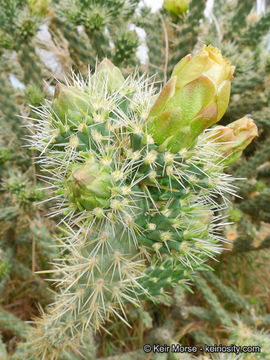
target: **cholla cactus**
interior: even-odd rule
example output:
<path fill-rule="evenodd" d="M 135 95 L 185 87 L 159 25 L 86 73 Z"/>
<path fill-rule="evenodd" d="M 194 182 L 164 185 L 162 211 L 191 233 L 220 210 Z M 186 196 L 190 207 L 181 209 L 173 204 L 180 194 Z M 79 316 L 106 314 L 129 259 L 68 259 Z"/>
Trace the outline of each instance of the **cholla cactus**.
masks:
<path fill-rule="evenodd" d="M 202 268 L 204 261 L 222 251 L 221 238 L 218 230 L 222 225 L 220 216 L 215 215 L 216 211 L 222 209 L 228 202 L 226 194 L 234 194 L 233 177 L 222 172 L 224 168 L 221 144 L 203 132 L 208 126 L 218 121 L 226 109 L 233 68 L 218 50 L 206 46 L 193 58 L 186 58 L 176 66 L 173 76 L 157 98 L 154 92 L 154 84 L 144 77 L 132 76 L 124 79 L 120 71 L 107 60 L 103 61 L 93 74 L 89 73 L 86 83 L 81 76 L 74 76 L 71 80 L 57 86 L 54 100 L 35 110 L 39 117 L 35 125 L 35 131 L 31 137 L 31 146 L 41 152 L 39 163 L 50 174 L 44 177 L 54 190 L 55 207 L 51 214 L 60 216 L 64 237 L 58 240 L 64 256 L 55 263 L 60 291 L 49 311 L 39 322 L 38 329 L 28 339 L 34 347 L 31 351 L 34 358 L 58 358 L 62 349 L 70 345 L 70 337 L 77 338 L 89 327 L 99 329 L 112 314 L 127 323 L 125 308 L 127 302 L 138 306 L 143 298 L 158 301 L 166 294 L 166 289 L 177 284 L 186 287 L 195 270 Z M 186 66 L 184 78 L 180 68 Z M 181 135 L 181 144 L 174 134 Z"/>
<path fill-rule="evenodd" d="M 230 333 L 230 338 L 231 342 L 240 346 L 247 346 L 245 347 L 251 346 L 258 347 L 253 353 L 246 353 L 243 357 L 248 360 L 252 360 L 256 358 L 263 359 L 268 359 L 270 350 L 270 341 L 269 332 L 261 329 L 262 330 L 255 329 L 248 326 L 242 321 L 238 318 L 235 319 L 236 324 L 232 327 L 227 328 Z"/>

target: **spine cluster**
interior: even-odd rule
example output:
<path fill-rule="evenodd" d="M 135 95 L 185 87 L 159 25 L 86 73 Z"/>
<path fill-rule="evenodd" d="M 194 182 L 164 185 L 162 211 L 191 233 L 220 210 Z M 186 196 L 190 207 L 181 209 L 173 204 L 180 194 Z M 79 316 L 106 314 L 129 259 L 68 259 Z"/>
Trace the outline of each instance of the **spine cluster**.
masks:
<path fill-rule="evenodd" d="M 100 329 L 112 315 L 128 323 L 125 309 L 127 304 L 139 305 L 143 299 L 158 301 L 167 294 L 165 290 L 178 284 L 187 287 L 195 271 L 201 269 L 206 259 L 214 257 L 222 251 L 220 228 L 225 224 L 218 212 L 228 205 L 227 194 L 236 194 L 232 176 L 223 173 L 224 159 L 217 133 L 203 131 L 195 141 L 191 123 L 189 135 L 193 146 L 185 147 L 171 145 L 174 137 L 160 140 L 156 126 L 159 120 L 156 109 L 161 107 L 160 100 L 164 99 L 164 90 L 158 98 L 154 91 L 154 84 L 148 79 L 135 75 L 124 79 L 120 71 L 109 60 L 104 60 L 92 75 L 89 71 L 87 82 L 75 74 L 71 80 L 57 86 L 54 100 L 35 110 L 38 115 L 31 138 L 31 146 L 40 152 L 39 163 L 47 173 L 43 178 L 53 190 L 53 209 L 50 216 L 58 216 L 63 235 L 58 241 L 62 256 L 54 262 L 55 280 L 60 290 L 47 314 L 39 321 L 38 332 L 33 337 L 36 358 L 57 357 L 63 342 L 68 346 L 70 338 L 81 337 L 88 327 Z M 200 125 L 201 132 L 207 126 Z M 156 117 L 152 119 L 153 109 Z"/>

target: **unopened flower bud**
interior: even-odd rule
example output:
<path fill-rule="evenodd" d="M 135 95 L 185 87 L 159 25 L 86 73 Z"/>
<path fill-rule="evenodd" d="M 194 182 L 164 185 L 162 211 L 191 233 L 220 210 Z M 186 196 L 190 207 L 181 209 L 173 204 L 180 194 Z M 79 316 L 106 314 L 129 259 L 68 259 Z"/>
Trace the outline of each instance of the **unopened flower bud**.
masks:
<path fill-rule="evenodd" d="M 251 142 L 258 134 L 258 130 L 256 125 L 252 119 L 246 116 L 232 123 L 225 127 L 223 126 L 218 126 L 209 132 L 207 137 L 215 142 L 219 144 L 218 149 L 222 154 L 225 158 L 223 162 L 224 165 L 228 165 L 237 160 L 241 155 L 243 151 Z"/>
<path fill-rule="evenodd" d="M 63 124 L 67 124 L 71 126 L 75 126 L 82 123 L 91 124 L 92 122 L 92 115 L 93 109 L 91 104 L 91 100 L 89 96 L 83 92 L 79 90 L 74 87 L 58 84 L 55 89 L 54 99 L 52 104 L 52 108 L 56 119 L 60 119 Z"/>
<path fill-rule="evenodd" d="M 120 89 L 122 86 L 125 80 L 119 68 L 114 65 L 111 61 L 105 58 L 100 64 L 97 69 L 98 79 L 101 83 L 101 85 L 105 83 L 108 91 L 112 92 Z"/>
<path fill-rule="evenodd" d="M 84 209 L 87 210 L 92 210 L 97 207 L 101 208 L 105 208 L 109 207 L 110 203 L 112 180 L 109 170 L 105 167 L 101 166 L 94 162 L 90 162 L 76 168 L 75 168 L 69 181 L 69 186 L 70 196 L 71 200 L 77 204 L 80 210 Z"/>
<path fill-rule="evenodd" d="M 211 46 L 203 46 L 195 56 L 188 55 L 177 64 L 172 74 L 172 77 L 165 86 L 151 109 L 148 118 L 148 131 L 153 137 L 156 143 L 168 149 L 172 152 L 176 152 L 183 148 L 188 148 L 193 146 L 198 136 L 207 128 L 220 120 L 227 108 L 229 102 L 230 92 L 230 85 L 234 69 L 229 60 L 222 56 L 220 50 L 216 49 Z"/>

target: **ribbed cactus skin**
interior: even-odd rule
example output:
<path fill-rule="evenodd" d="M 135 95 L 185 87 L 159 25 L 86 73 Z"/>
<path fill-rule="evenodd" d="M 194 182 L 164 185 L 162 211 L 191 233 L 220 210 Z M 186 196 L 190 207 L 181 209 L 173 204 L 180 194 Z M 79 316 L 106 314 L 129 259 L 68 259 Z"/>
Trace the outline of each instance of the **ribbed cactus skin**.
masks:
<path fill-rule="evenodd" d="M 37 275 L 33 272 L 50 268 L 49 262 L 58 257 L 58 249 L 54 244 L 55 220 L 43 219 L 47 206 L 46 202 L 38 207 L 34 206 L 41 198 L 40 181 L 36 179 L 36 173 L 39 173 L 39 166 L 33 164 L 32 157 L 38 154 L 23 146 L 25 134 L 29 132 L 24 126 L 24 121 L 19 115 L 38 116 L 29 109 L 29 103 L 36 106 L 43 102 L 43 96 L 50 97 L 48 84 L 55 87 L 56 81 L 54 76 L 61 78 L 61 71 L 71 67 L 87 73 L 88 64 L 95 66 L 98 54 L 101 58 L 105 54 L 123 65 L 128 74 L 130 64 L 140 64 L 135 55 L 138 44 L 138 38 L 134 30 L 130 30 L 129 25 L 136 9 L 136 1 L 119 1 L 118 11 L 116 1 L 91 1 L 92 8 L 87 7 L 88 16 L 93 17 L 95 11 L 101 9 L 106 25 L 95 31 L 94 40 L 91 32 L 79 31 L 77 25 L 84 25 L 84 21 L 74 24 L 60 14 L 67 1 L 29 0 L 0 0 L 0 85 L 0 199 L 0 273 L 1 309 L 13 302 L 17 305 L 7 308 L 11 313 L 16 315 L 20 325 L 20 319 L 29 320 L 38 313 L 37 303 L 44 307 L 52 300 L 52 293 L 43 279 L 44 275 Z M 7 326 L 9 322 L 5 322 L 1 328 L 4 343 L 19 342 L 23 337 Z M 54 74 L 49 62 L 44 63 L 44 55 L 40 50 L 52 51 L 52 56 L 61 64 L 58 73 Z M 51 39 L 40 42 L 39 34 L 41 29 L 48 29 Z M 20 88 L 13 88 L 10 79 L 12 73 L 20 82 Z M 74 4 L 78 11 L 82 13 L 82 1 Z M 18 353 L 18 359 L 28 358 L 29 354 Z M 12 350 L 7 343 L 8 354 Z M 111 39 L 115 47 L 111 49 Z M 14 177 L 18 183 L 12 184 Z"/>
<path fill-rule="evenodd" d="M 269 6 L 265 14 L 256 14 L 255 2 L 251 0 L 245 1 L 235 0 L 224 2 L 215 0 L 213 8 L 210 14 L 211 22 L 208 17 L 203 17 L 205 6 L 204 1 L 197 1 L 191 2 L 189 15 L 176 19 L 163 9 L 163 16 L 167 28 L 169 43 L 169 62 L 168 71 L 171 72 L 171 65 L 181 58 L 184 50 L 190 52 L 197 48 L 202 43 L 210 43 L 220 48 L 223 54 L 232 61 L 236 68 L 232 84 L 230 105 L 220 123 L 227 124 L 246 114 L 250 114 L 258 127 L 260 136 L 244 153 L 243 161 L 234 165 L 231 170 L 235 177 L 248 178 L 246 182 L 239 182 L 241 199 L 235 198 L 233 202 L 233 207 L 242 212 L 242 218 L 237 220 L 234 229 L 235 234 L 233 251 L 241 252 L 269 247 L 269 231 L 265 231 L 265 221 L 268 225 L 267 213 L 255 206 L 255 200 L 248 197 L 255 195 L 261 204 L 268 197 L 269 181 L 268 163 L 269 159 L 269 120 L 270 116 L 269 105 L 269 55 L 266 50 L 268 42 L 267 37 L 263 39 L 266 29 L 269 29 Z M 164 32 L 160 26 L 159 33 L 155 32 L 155 36 L 164 41 Z M 261 188 L 256 184 L 264 182 L 264 193 Z M 149 43 L 150 54 L 156 46 Z M 194 28 L 190 25 L 193 21 L 197 22 Z M 185 28 L 187 32 L 186 36 L 181 35 Z M 229 220 L 235 221 L 233 214 Z M 179 43 L 184 45 L 178 47 Z"/>
<path fill-rule="evenodd" d="M 4 271 L 0 280 L 1 288 L 13 285 L 12 293 L 5 290 L 2 307 L 20 297 L 20 288 L 25 284 L 27 291 L 26 298 L 31 300 L 33 305 L 40 301 L 43 307 L 50 301 L 51 295 L 40 275 L 33 276 L 31 270 L 31 242 L 35 239 L 37 245 L 36 252 L 36 270 L 48 268 L 47 261 L 58 257 L 52 234 L 48 230 L 54 222 L 47 222 L 41 215 L 45 207 L 40 212 L 28 204 L 25 208 L 25 199 L 35 186 L 31 174 L 31 152 L 21 147 L 25 135 L 20 120 L 17 116 L 21 111 L 22 102 L 37 104 L 23 98 L 23 93 L 19 90 L 11 89 L 9 79 L 4 77 L 11 71 L 26 85 L 33 82 L 44 86 L 44 76 L 48 81 L 48 70 L 44 64 L 40 62 L 34 48 L 37 44 L 32 42 L 32 38 L 40 23 L 31 16 L 35 23 L 27 28 L 23 23 L 24 10 L 27 9 L 27 2 L 3 0 L 0 6 L 11 6 L 12 11 L 7 17 L 3 11 L 0 17 L 0 47 L 2 76 L 0 93 L 1 113 L 1 126 L 6 130 L 11 125 L 13 130 L 4 134 L 5 141 L 0 146 L 1 200 L 0 222 L 2 239 L 3 259 L 0 252 L 0 269 Z M 234 250 L 238 252 L 269 248 L 269 230 L 265 232 L 265 220 L 268 216 L 268 211 L 258 210 L 258 203 L 267 205 L 269 169 L 269 148 L 268 133 L 269 115 L 267 91 L 267 77 L 261 64 L 257 62 L 260 49 L 257 47 L 259 40 L 268 28 L 269 15 L 264 16 L 257 30 L 257 22 L 246 31 L 245 16 L 250 8 L 252 1 L 229 2 L 239 10 L 235 17 L 234 26 L 231 25 L 232 14 L 227 10 L 224 2 L 215 0 L 214 12 L 223 31 L 234 29 L 234 45 L 230 43 L 232 37 L 228 36 L 229 44 L 233 50 L 227 52 L 224 39 L 221 45 L 227 56 L 237 62 L 235 77 L 232 86 L 233 99 L 224 121 L 230 121 L 251 112 L 260 130 L 260 139 L 246 152 L 247 160 L 237 163 L 235 177 L 250 177 L 241 184 L 241 200 L 237 199 L 235 206 L 241 215 L 230 212 L 230 220 L 238 223 L 233 229 L 237 239 L 234 243 Z M 48 24 L 51 35 L 57 39 L 57 35 L 63 33 L 67 41 L 73 68 L 87 70 L 87 63 L 94 65 L 96 61 L 96 47 L 100 48 L 100 41 L 96 41 L 93 47 L 85 34 L 80 33 L 66 18 L 60 18 L 52 0 L 49 17 L 41 21 Z M 147 42 L 151 64 L 151 74 L 160 69 L 162 80 L 165 61 L 160 49 L 164 50 L 164 34 L 159 15 L 147 13 L 139 19 L 149 24 Z M 147 277 L 138 281 L 146 288 L 152 283 L 151 276 L 156 277 L 162 273 L 165 279 L 163 284 L 164 288 L 172 282 L 166 280 L 167 273 L 163 270 L 172 264 L 153 259 L 153 264 L 147 264 L 150 270 L 145 270 Z M 24 184 L 25 177 L 29 179 L 26 195 L 24 189 L 16 194 L 6 188 L 2 188 L 3 179 L 18 177 L 17 167 L 21 173 L 28 170 L 24 177 L 19 176 L 19 183 Z M 178 48 L 180 55 L 173 51 L 173 44 L 183 41 L 178 37 L 174 40 L 163 12 L 172 46 L 168 54 L 178 60 L 185 52 L 182 47 Z M 101 44 L 107 55 L 114 56 L 117 52 L 120 58 L 125 50 L 125 42 L 119 41 L 119 45 L 124 44 L 124 48 L 111 50 L 107 40 Z M 209 31 L 203 22 L 199 34 L 199 39 L 208 42 L 207 30 L 211 35 L 215 34 L 215 25 Z M 25 352 L 18 352 L 17 358 L 21 360 L 28 357 L 34 347 L 30 346 Z M 14 58 L 10 50 L 15 48 L 18 52 L 21 68 L 16 62 L 13 66 Z M 118 35 L 118 22 L 114 17 L 110 33 Z M 77 360 L 78 356 L 71 351 L 59 358 Z M 206 332 L 194 331 L 194 339 L 206 338 Z M 97 358 L 92 349 L 83 355 L 88 359 L 93 355 L 93 359 Z M 199 21 L 191 13 L 191 18 L 195 23 L 194 30 L 198 29 Z M 128 56 L 125 65 L 136 62 L 135 57 Z M 135 51 L 136 40 L 133 47 L 127 41 L 127 49 L 132 48 L 131 56 Z M 254 47 L 254 52 L 243 51 L 242 43 L 247 48 Z M 179 265 L 179 273 L 183 273 L 185 266 Z M 130 357 L 143 356 L 140 351 Z M 125 74 L 129 73 L 129 67 L 124 65 Z M 236 39 L 236 33 L 241 33 L 242 39 Z M 16 308 L 8 307 L 9 311 L 16 312 Z M 157 25 L 150 24 L 155 17 Z M 105 7 L 112 2 L 102 2 Z M 18 4 L 16 11 L 12 9 L 14 5 Z M 17 169 L 9 174 L 12 167 Z M 71 340 L 68 333 L 67 343 Z M 0 340 L 0 358 L 2 348 Z M 13 28 L 4 29 L 8 25 Z M 33 196 L 29 202 L 34 202 Z M 197 40 L 192 38 L 190 43 Z M 5 324 L 3 331 L 8 328 Z M 38 116 L 31 113 L 31 117 Z M 189 278 L 187 273 L 184 279 Z M 218 17 L 221 12 L 223 17 Z M 4 57 L 8 58 L 7 64 Z M 264 107 L 265 111 L 259 111 Z M 5 343 L 7 338 L 3 336 Z"/>
<path fill-rule="evenodd" d="M 213 212 L 229 204 L 225 194 L 234 193 L 233 178 L 223 172 L 222 157 L 217 150 L 217 144 L 207 138 L 207 132 L 200 135 L 195 146 L 172 153 L 155 143 L 148 129 L 147 116 L 156 98 L 153 84 L 146 77 L 130 76 L 125 80 L 118 69 L 105 59 L 94 73 L 90 73 L 86 82 L 81 76 L 75 76 L 65 84 L 58 84 L 54 100 L 33 110 L 39 115 L 30 138 L 31 147 L 39 151 L 41 155 L 38 161 L 47 174 L 44 179 L 53 189 L 54 206 L 51 215 L 57 215 L 61 220 L 60 225 L 64 235 L 58 239 L 62 256 L 54 262 L 57 282 L 60 290 L 53 305 L 42 319 L 37 321 L 39 332 L 34 331 L 28 344 L 34 348 L 32 356 L 58 358 L 61 348 L 69 345 L 69 340 L 83 334 L 89 326 L 99 330 L 112 315 L 128 323 L 125 311 L 126 304 L 140 305 L 141 300 L 150 299 L 155 302 L 166 296 L 166 289 L 176 285 L 186 287 L 193 276 L 194 271 L 202 269 L 204 260 L 221 252 L 220 236 L 219 232 L 222 222 Z M 221 194 L 222 204 L 216 201 Z"/>

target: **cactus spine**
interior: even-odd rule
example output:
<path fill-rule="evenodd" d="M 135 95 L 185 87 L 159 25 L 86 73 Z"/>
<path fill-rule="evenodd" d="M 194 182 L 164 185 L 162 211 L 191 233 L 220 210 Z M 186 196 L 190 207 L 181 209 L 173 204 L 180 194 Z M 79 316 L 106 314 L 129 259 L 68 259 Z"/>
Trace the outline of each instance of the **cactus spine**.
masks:
<path fill-rule="evenodd" d="M 158 97 L 150 80 L 136 75 L 124 79 L 119 69 L 106 59 L 101 63 L 94 73 L 89 72 L 87 81 L 75 74 L 71 80 L 57 86 L 54 100 L 34 110 L 39 115 L 35 122 L 35 130 L 30 137 L 31 146 L 40 152 L 39 164 L 49 174 L 43 177 L 53 189 L 54 209 L 50 215 L 59 216 L 63 236 L 58 239 L 62 255 L 55 263 L 55 280 L 60 289 L 47 314 L 37 321 L 38 327 L 29 338 L 28 344 L 33 346 L 32 353 L 33 358 L 58 358 L 62 350 L 70 346 L 70 338 L 79 340 L 88 328 L 100 329 L 112 315 L 128 323 L 125 309 L 127 304 L 139 305 L 143 299 L 158 301 L 166 295 L 166 289 L 179 284 L 186 288 L 195 270 L 202 270 L 204 261 L 222 252 L 221 238 L 219 230 L 223 224 L 220 216 L 215 214 L 229 203 L 226 195 L 235 193 L 232 176 L 223 173 L 224 165 L 223 146 L 204 129 L 219 120 L 227 105 L 233 68 L 217 49 L 205 46 L 196 56 L 183 59 L 176 67 L 173 75 Z M 173 130 L 182 136 L 185 130 L 185 142 L 181 145 L 173 135 Z M 159 126 L 169 131 L 163 137 L 159 132 Z M 180 75 L 186 65 L 185 76 Z"/>

